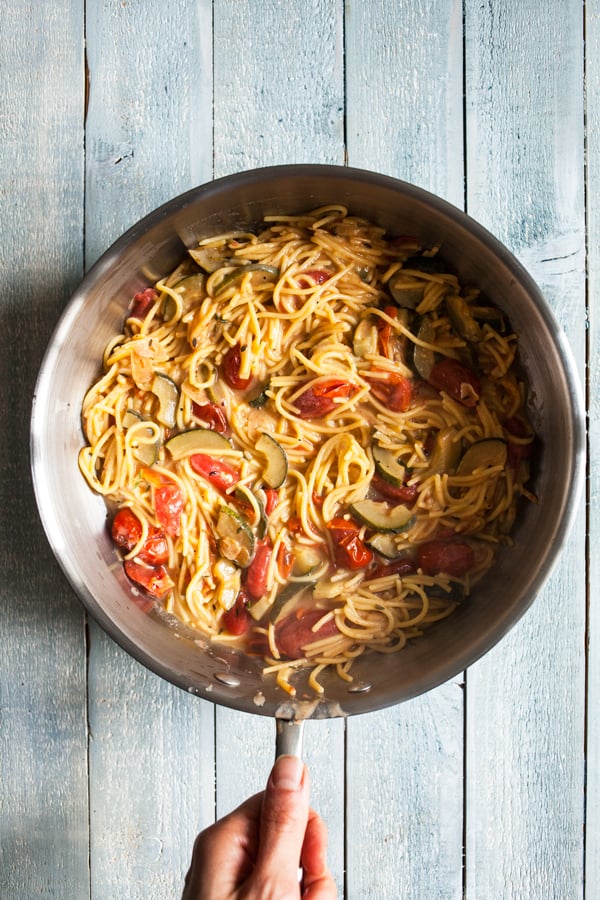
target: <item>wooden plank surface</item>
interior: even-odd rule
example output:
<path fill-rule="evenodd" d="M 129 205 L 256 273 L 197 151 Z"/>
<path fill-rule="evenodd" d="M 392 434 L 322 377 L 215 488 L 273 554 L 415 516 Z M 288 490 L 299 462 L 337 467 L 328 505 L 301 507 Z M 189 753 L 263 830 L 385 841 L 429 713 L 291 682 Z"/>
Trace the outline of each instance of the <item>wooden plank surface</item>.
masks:
<path fill-rule="evenodd" d="M 584 720 L 585 700 L 585 534 L 582 514 L 554 575 L 525 618 L 501 644 L 468 672 L 467 681 L 467 784 L 466 829 L 467 895 L 478 897 L 581 897 L 583 889 Z M 515 252 L 537 280 L 567 332 L 584 376 L 585 342 L 585 244 L 583 190 L 583 46 L 579 3 L 563 4 L 560 19 L 549 6 L 516 0 L 499 5 L 467 3 L 465 15 L 467 175 L 467 209 Z"/>
<path fill-rule="evenodd" d="M 390 709 L 349 720 L 347 750 L 348 815 L 347 897 L 457 898 L 463 895 L 463 695 L 460 677 L 422 697 Z M 415 183 L 442 196 L 460 207 L 463 202 L 462 20 L 460 3 L 422 5 L 409 2 L 390 4 L 382 2 L 349 5 L 346 20 L 348 164 L 378 171 Z"/>
<path fill-rule="evenodd" d="M 538 281 L 570 338 L 582 374 L 589 340 L 590 546 L 598 544 L 600 385 L 597 290 L 600 267 L 599 161 L 600 11 L 597 1 L 521 2 L 338 0 L 194 0 L 35 4 L 8 0 L 0 30 L 0 196 L 2 204 L 0 255 L 3 384 L 2 475 L 0 726 L 0 897 L 15 900 L 41 896 L 94 900 L 179 897 L 195 832 L 263 786 L 274 752 L 274 722 L 214 707 L 169 685 L 134 662 L 86 619 L 54 562 L 37 519 L 28 470 L 28 434 L 31 394 L 42 351 L 63 305 L 82 273 L 123 230 L 159 203 L 197 183 L 254 166 L 291 162 L 348 162 L 415 182 L 466 208 L 512 248 Z M 600 577 L 598 553 L 589 553 L 589 667 L 586 674 L 585 518 L 583 509 L 553 577 L 524 620 L 495 650 L 462 676 L 400 707 L 347 721 L 307 722 L 305 745 L 313 782 L 313 802 L 329 824 L 331 864 L 341 895 L 354 900 L 461 898 L 469 900 L 594 900 L 600 893 L 599 615 L 595 603 Z M 586 36 L 590 328 L 586 339 L 583 55 Z M 84 142 L 84 27 L 91 80 Z"/>
<path fill-rule="evenodd" d="M 90 859 L 92 897 L 171 898 L 180 894 L 195 834 L 213 820 L 215 805 L 214 762 L 214 706 L 171 686 L 133 661 L 96 627 L 90 627 L 89 679 L 91 844 Z M 211 60 L 210 55 L 211 3 L 173 3 L 166 17 L 163 3 L 123 4 L 88 2 L 86 24 L 90 89 L 86 131 L 86 262 L 88 266 L 126 229 L 157 205 L 193 186 L 193 179 L 211 180 L 212 129 L 198 127 L 211 120 Z"/>
<path fill-rule="evenodd" d="M 0 312 L 2 400 L 0 439 L 2 466 L 0 568 L 2 575 L 0 610 L 2 649 L 0 656 L 0 897 L 88 896 L 88 828 L 84 614 L 54 562 L 37 516 L 29 471 L 29 421 L 34 384 L 44 348 L 61 309 L 82 274 L 83 155 L 83 94 L 69 86 L 83 83 L 82 8 L 60 0 L 47 10 L 43 29 L 37 16 L 24 16 L 18 3 L 3 7 L 0 35 L 0 203 L 3 227 L 0 243 Z"/>

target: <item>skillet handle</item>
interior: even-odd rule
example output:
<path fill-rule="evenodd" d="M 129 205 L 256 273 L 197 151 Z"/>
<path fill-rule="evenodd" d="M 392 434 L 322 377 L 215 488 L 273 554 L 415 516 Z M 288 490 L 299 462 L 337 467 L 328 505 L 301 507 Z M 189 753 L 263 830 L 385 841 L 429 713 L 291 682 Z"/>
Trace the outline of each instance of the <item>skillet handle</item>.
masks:
<path fill-rule="evenodd" d="M 302 747 L 304 724 L 304 720 L 291 720 L 278 718 L 276 721 L 276 758 L 286 754 L 302 758 Z"/>

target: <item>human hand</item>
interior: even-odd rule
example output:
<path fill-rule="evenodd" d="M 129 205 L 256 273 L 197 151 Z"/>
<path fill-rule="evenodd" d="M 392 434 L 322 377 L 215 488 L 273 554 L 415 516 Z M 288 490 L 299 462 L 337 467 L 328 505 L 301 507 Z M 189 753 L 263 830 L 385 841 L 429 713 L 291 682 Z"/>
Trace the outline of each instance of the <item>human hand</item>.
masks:
<path fill-rule="evenodd" d="M 264 791 L 250 798 L 228 815 L 200 833 L 195 842 L 190 869 L 186 877 L 182 900 L 335 900 L 337 893 L 333 878 L 326 865 L 327 828 L 321 818 L 309 806 L 309 778 L 307 769 L 300 759 L 292 756 L 282 756 L 276 761 Z M 303 870 L 302 881 L 298 880 L 298 866 Z"/>

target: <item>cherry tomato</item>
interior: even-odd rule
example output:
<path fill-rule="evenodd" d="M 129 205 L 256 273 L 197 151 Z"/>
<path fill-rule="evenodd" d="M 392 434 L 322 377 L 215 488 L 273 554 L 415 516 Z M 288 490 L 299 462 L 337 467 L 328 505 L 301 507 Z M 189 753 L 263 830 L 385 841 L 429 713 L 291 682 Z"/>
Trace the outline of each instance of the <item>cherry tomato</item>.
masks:
<path fill-rule="evenodd" d="M 179 533 L 181 524 L 181 516 L 184 506 L 184 498 L 182 493 L 178 486 L 172 482 L 167 482 L 154 489 L 154 504 L 156 515 L 160 523 L 168 534 L 172 537 L 177 537 Z"/>
<path fill-rule="evenodd" d="M 298 282 L 301 287 L 307 287 L 318 284 L 321 284 L 328 280 L 331 276 L 330 272 L 324 269 L 313 269 L 302 273 L 298 277 Z"/>
<path fill-rule="evenodd" d="M 157 291 L 153 288 L 149 287 L 135 294 L 133 298 L 131 309 L 129 313 L 129 317 L 143 320 L 146 316 L 149 310 L 159 296 Z"/>
<path fill-rule="evenodd" d="M 173 586 L 173 582 L 168 572 L 162 565 L 158 566 L 147 565 L 136 560 L 129 559 L 124 561 L 124 569 L 127 576 L 144 590 L 149 595 L 158 599 L 162 598 Z"/>
<path fill-rule="evenodd" d="M 254 556 L 251 563 L 245 571 L 245 588 L 249 596 L 253 600 L 258 600 L 266 593 L 267 587 L 267 575 L 272 555 L 272 546 L 268 538 L 257 543 Z"/>
<path fill-rule="evenodd" d="M 473 548 L 465 542 L 456 540 L 450 541 L 433 540 L 422 544 L 418 548 L 418 565 L 426 575 L 434 575 L 442 573 L 459 578 L 464 575 L 473 567 L 475 559 Z"/>
<path fill-rule="evenodd" d="M 205 454 L 195 454 L 190 457 L 190 464 L 193 470 L 204 477 L 219 491 L 225 492 L 239 482 L 240 476 L 239 471 L 225 463 Z"/>
<path fill-rule="evenodd" d="M 207 425 L 208 428 L 224 435 L 228 430 L 228 422 L 224 411 L 219 404 L 212 402 L 208 402 L 204 404 L 199 404 L 193 401 L 192 408 L 193 415 Z"/>
<path fill-rule="evenodd" d="M 394 412 L 404 412 L 410 408 L 412 397 L 412 384 L 411 380 L 399 374 L 390 373 L 385 380 L 369 380 L 371 393 L 382 403 L 389 409 Z"/>
<path fill-rule="evenodd" d="M 358 525 L 350 520 L 342 518 L 335 518 L 327 523 L 334 544 L 335 560 L 341 567 L 356 570 L 367 566 L 373 561 L 373 552 L 359 537 L 360 529 Z"/>
<path fill-rule="evenodd" d="M 126 552 L 130 552 L 139 541 L 142 534 L 142 525 L 140 521 L 130 508 L 124 507 L 117 512 L 113 520 L 111 532 L 113 541 L 118 547 Z"/>
<path fill-rule="evenodd" d="M 417 486 L 406 484 L 399 486 L 394 485 L 388 482 L 376 473 L 372 478 L 371 485 L 379 494 L 391 500 L 395 500 L 400 503 L 407 504 L 412 504 L 416 501 L 418 494 Z"/>
<path fill-rule="evenodd" d="M 334 618 L 329 620 L 321 626 L 317 632 L 312 630 L 316 623 L 325 615 L 326 611 L 322 610 L 307 610 L 300 608 L 277 623 L 275 627 L 275 638 L 276 644 L 281 654 L 290 659 L 298 659 L 303 657 L 303 648 L 309 643 L 339 634 Z"/>
<path fill-rule="evenodd" d="M 397 575 L 401 576 L 415 574 L 417 569 L 414 561 L 408 558 L 401 558 L 401 559 L 384 563 L 379 563 L 368 572 L 368 580 L 385 577 L 391 575 Z"/>
<path fill-rule="evenodd" d="M 447 392 L 451 397 L 467 407 L 475 407 L 481 395 L 481 384 L 477 375 L 457 360 L 450 358 L 443 358 L 434 364 L 428 379 L 429 383 L 438 390 Z"/>
<path fill-rule="evenodd" d="M 265 498 L 265 513 L 268 517 L 277 506 L 279 501 L 279 493 L 276 489 L 268 488 L 264 488 Z"/>
<path fill-rule="evenodd" d="M 252 384 L 253 377 L 244 378 L 240 377 L 241 357 L 241 348 L 239 344 L 235 344 L 228 350 L 223 359 L 222 364 L 222 374 L 227 384 L 232 388 L 236 390 L 245 390 Z"/>
<path fill-rule="evenodd" d="M 244 634 L 247 630 L 250 623 L 250 616 L 248 610 L 248 606 L 249 598 L 245 591 L 240 591 L 233 606 L 223 614 L 222 620 L 223 626 L 229 634 L 237 636 Z"/>
<path fill-rule="evenodd" d="M 331 379 L 308 388 L 295 399 L 294 404 L 298 410 L 299 418 L 316 418 L 324 416 L 330 413 L 336 408 L 338 399 L 347 399 L 355 392 L 356 388 L 352 383 L 338 379 Z"/>
<path fill-rule="evenodd" d="M 277 558 L 277 564 L 279 571 L 279 573 L 283 579 L 287 579 L 291 574 L 293 567 L 295 558 L 293 552 L 288 548 L 286 544 L 282 542 L 278 547 Z"/>

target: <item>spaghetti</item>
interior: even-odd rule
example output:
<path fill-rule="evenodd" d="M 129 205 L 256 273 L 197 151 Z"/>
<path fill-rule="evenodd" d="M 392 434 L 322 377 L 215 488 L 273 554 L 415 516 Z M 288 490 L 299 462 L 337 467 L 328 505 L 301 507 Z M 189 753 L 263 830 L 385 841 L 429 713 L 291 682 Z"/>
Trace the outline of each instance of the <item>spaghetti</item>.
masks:
<path fill-rule="evenodd" d="M 433 623 L 451 614 L 493 562 L 499 544 L 508 543 L 520 496 L 535 500 L 526 488 L 534 436 L 525 412 L 526 387 L 516 365 L 517 339 L 503 313 L 460 284 L 436 253 L 409 237 L 388 237 L 383 230 L 334 204 L 300 216 L 270 216 L 257 231 L 222 234 L 202 241 L 172 274 L 133 297 L 123 328 L 105 349 L 103 375 L 85 396 L 82 412 L 86 442 L 78 462 L 91 488 L 105 496 L 112 513 L 112 537 L 122 553 L 126 576 L 171 614 L 216 641 L 231 643 L 264 658 L 264 673 L 293 695 L 294 671 L 308 668 L 311 688 L 322 693 L 321 673 L 328 668 L 351 682 L 353 661 L 366 651 L 397 652 Z"/>

